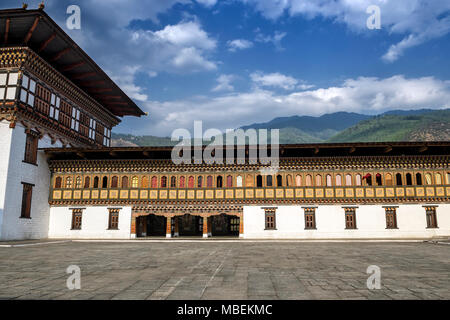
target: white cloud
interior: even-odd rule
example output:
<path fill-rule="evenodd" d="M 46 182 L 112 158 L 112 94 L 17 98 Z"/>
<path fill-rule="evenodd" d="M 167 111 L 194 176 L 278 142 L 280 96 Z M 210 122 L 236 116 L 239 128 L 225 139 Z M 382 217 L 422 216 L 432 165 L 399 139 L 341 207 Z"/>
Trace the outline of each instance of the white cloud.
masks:
<path fill-rule="evenodd" d="M 239 50 L 249 49 L 249 48 L 253 47 L 253 43 L 250 41 L 243 39 L 234 39 L 236 40 L 231 40 L 227 42 L 228 50 L 232 52 Z"/>
<path fill-rule="evenodd" d="M 264 74 L 260 72 L 256 72 L 249 75 L 251 79 L 256 85 L 268 87 L 276 87 L 281 88 L 287 90 L 292 90 L 296 88 L 299 81 L 292 77 L 284 75 L 280 73 L 274 73 Z"/>
<path fill-rule="evenodd" d="M 355 1 L 343 0 L 323 0 L 319 1 L 303 0 L 241 0 L 242 2 L 253 5 L 255 9 L 268 19 L 274 20 L 279 18 L 284 14 L 291 16 L 302 16 L 307 19 L 319 17 L 346 24 L 351 29 L 357 32 L 367 31 L 366 22 L 369 15 L 365 10 L 371 5 L 378 5 L 381 10 L 381 28 L 391 33 L 406 36 L 399 43 L 392 45 L 383 57 L 385 61 L 392 62 L 398 59 L 406 49 L 419 45 L 432 39 L 442 37 L 450 32 L 450 1 L 424 0 L 359 0 Z"/>
<path fill-rule="evenodd" d="M 258 28 L 256 31 L 257 32 L 255 40 L 256 42 L 267 43 L 272 43 L 278 51 L 279 50 L 284 50 L 284 49 L 281 45 L 281 43 L 282 39 L 288 34 L 285 32 L 281 32 L 277 31 L 272 35 L 265 35 L 260 32 Z"/>
<path fill-rule="evenodd" d="M 214 6 L 217 2 L 217 0 L 195 0 L 199 3 L 205 6 L 210 7 Z"/>
<path fill-rule="evenodd" d="M 233 91 L 234 89 L 233 85 L 230 83 L 234 80 L 234 76 L 232 75 L 228 75 L 222 74 L 224 75 L 220 75 L 216 80 L 218 83 L 212 90 L 213 92 L 226 91 Z"/>
<path fill-rule="evenodd" d="M 368 78 L 346 79 L 340 86 L 293 92 L 288 94 L 277 94 L 272 91 L 256 88 L 249 92 L 229 94 L 213 98 L 203 97 L 196 97 L 189 99 L 161 102 L 154 101 L 143 104 L 153 117 L 142 121 L 143 129 L 135 124 L 135 134 L 146 134 L 169 135 L 176 128 L 191 128 L 194 120 L 204 120 L 203 128 L 218 128 L 222 130 L 239 127 L 251 123 L 268 121 L 280 115 L 318 115 L 340 111 L 358 112 L 368 114 L 375 114 L 390 110 L 398 109 L 405 110 L 427 108 L 450 108 L 450 81 L 443 81 L 433 77 L 413 78 L 406 78 L 400 74 L 389 78 Z"/>

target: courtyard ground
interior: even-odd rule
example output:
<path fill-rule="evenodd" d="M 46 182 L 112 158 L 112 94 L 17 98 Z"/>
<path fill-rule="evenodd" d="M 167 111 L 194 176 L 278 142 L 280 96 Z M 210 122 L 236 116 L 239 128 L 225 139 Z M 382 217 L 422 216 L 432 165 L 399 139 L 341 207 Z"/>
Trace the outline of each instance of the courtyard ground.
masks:
<path fill-rule="evenodd" d="M 228 300 L 241 299 L 450 299 L 450 245 L 418 242 L 321 242 L 279 241 L 275 242 L 245 241 L 198 241 L 121 242 L 82 242 L 74 241 L 39 243 L 27 242 L 25 246 L 0 246 L 0 299 L 224 299 Z M 65 270 L 71 265 L 79 266 L 81 273 L 81 290 L 69 290 L 65 284 L 69 276 Z M 368 290 L 366 282 L 369 276 L 366 269 L 372 265 L 379 266 L 381 273 L 381 289 Z"/>

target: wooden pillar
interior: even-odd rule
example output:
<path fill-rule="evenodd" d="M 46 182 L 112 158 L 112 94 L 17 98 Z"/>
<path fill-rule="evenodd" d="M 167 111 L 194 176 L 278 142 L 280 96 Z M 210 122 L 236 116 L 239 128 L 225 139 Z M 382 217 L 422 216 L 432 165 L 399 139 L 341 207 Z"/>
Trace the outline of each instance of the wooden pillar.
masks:
<path fill-rule="evenodd" d="M 137 218 L 135 213 L 132 213 L 131 220 L 130 234 L 130 238 L 136 238 L 136 218 Z"/>
<path fill-rule="evenodd" d="M 239 237 L 242 238 L 244 237 L 244 225 L 243 214 L 238 218 L 240 218 L 239 233 Z"/>
<path fill-rule="evenodd" d="M 203 238 L 208 238 L 208 218 L 209 217 L 205 216 L 203 218 Z"/>
<path fill-rule="evenodd" d="M 166 218 L 166 238 L 171 238 L 171 218 L 172 217 L 168 216 Z"/>
<path fill-rule="evenodd" d="M 174 237 L 179 237 L 179 217 L 174 217 L 175 221 L 174 222 Z"/>

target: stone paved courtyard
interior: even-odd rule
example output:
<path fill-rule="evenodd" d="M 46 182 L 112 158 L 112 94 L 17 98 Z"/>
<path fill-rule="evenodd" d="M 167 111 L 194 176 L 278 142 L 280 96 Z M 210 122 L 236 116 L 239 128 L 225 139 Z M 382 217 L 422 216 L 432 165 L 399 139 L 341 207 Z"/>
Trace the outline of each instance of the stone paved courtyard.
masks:
<path fill-rule="evenodd" d="M 165 242 L 65 242 L 21 247 L 0 247 L 0 299 L 236 299 L 450 299 L 450 245 L 425 243 L 404 243 L 398 242 L 386 243 L 266 242 L 225 242 L 202 241 L 192 242 L 169 241 Z M 66 286 L 66 268 L 70 265 L 78 265 L 81 269 L 81 290 L 69 291 Z M 366 281 L 369 276 L 366 272 L 368 265 L 378 265 L 381 269 L 381 290 L 367 290 Z"/>

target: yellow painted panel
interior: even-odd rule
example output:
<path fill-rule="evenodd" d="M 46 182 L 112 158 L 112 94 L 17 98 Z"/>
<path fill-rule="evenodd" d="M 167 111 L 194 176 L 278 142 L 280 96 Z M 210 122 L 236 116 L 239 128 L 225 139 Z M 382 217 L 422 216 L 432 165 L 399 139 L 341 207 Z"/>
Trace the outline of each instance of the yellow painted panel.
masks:
<path fill-rule="evenodd" d="M 121 190 L 120 193 L 120 198 L 123 199 L 127 199 L 129 194 L 128 190 Z"/>
<path fill-rule="evenodd" d="M 62 194 L 60 190 L 56 191 L 53 191 L 53 199 L 61 199 L 61 196 Z"/>

